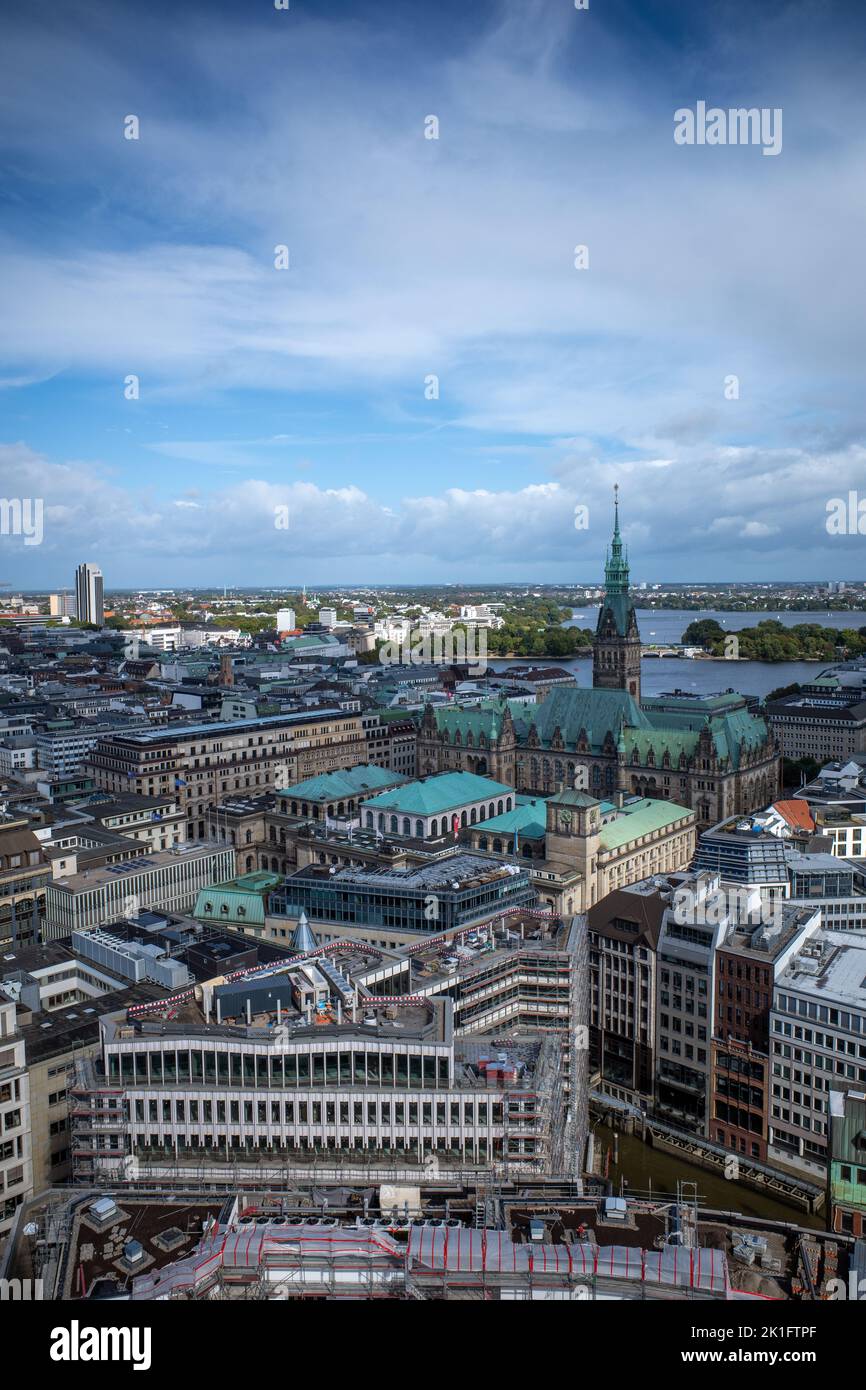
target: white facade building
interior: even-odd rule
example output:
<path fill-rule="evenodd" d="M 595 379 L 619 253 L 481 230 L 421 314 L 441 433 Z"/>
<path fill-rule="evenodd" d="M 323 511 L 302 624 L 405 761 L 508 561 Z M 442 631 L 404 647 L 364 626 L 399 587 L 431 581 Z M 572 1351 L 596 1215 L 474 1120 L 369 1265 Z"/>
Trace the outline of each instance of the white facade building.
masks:
<path fill-rule="evenodd" d="M 29 1078 L 27 1073 L 25 1043 L 17 1032 L 15 999 L 6 989 L 0 992 L 0 1245 L 9 1231 L 19 1205 L 32 1194 L 32 1170 Z"/>

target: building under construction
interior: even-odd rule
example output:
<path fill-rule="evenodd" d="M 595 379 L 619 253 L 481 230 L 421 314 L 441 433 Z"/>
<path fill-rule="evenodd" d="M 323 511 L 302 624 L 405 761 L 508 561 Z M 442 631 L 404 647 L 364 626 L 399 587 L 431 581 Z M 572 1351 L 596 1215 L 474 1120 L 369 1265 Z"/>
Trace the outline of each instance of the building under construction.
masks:
<path fill-rule="evenodd" d="M 322 1163 L 423 1170 L 430 1161 L 483 1172 L 580 1173 L 587 1134 L 585 921 L 519 920 L 509 916 L 480 929 L 451 934 L 398 953 L 345 943 L 318 946 L 302 922 L 296 956 L 210 980 L 101 1022 L 101 1056 L 79 1064 L 71 1091 L 72 1144 L 75 1179 L 80 1183 L 188 1181 L 194 1173 L 202 1183 L 221 1168 L 266 1183 Z"/>
<path fill-rule="evenodd" d="M 0 1269 L 2 1279 L 37 1282 L 41 1298 L 68 1301 L 112 1298 L 136 1301 L 348 1299 L 575 1300 L 814 1300 L 832 1296 L 833 1281 L 846 1280 L 866 1268 L 864 1242 L 754 1218 L 731 1218 L 699 1208 L 696 1193 L 684 1184 L 676 1195 L 629 1200 L 579 1191 L 577 1184 L 562 1178 L 467 1181 L 440 1173 L 420 1183 L 392 1182 L 350 1187 L 334 1180 L 277 1191 L 233 1190 L 224 1195 L 172 1188 L 148 1193 L 132 1187 L 46 1193 L 22 1210 Z"/>

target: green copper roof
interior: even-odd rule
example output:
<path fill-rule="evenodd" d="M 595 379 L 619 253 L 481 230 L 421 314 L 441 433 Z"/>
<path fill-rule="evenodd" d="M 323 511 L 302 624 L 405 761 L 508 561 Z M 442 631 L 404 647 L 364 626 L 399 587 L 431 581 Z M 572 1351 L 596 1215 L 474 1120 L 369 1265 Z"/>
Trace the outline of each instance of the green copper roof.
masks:
<path fill-rule="evenodd" d="M 433 710 L 437 729 L 447 732 L 453 740 L 455 732 L 460 732 L 462 741 L 466 741 L 467 735 L 471 734 L 476 746 L 482 733 L 488 742 L 495 741 L 500 735 L 503 723 L 509 711 L 508 703 L 500 700 L 489 700 L 472 707 L 436 706 Z"/>
<path fill-rule="evenodd" d="M 407 781 L 403 775 L 371 764 L 361 764 L 350 769 L 321 774 L 283 789 L 278 793 L 283 797 L 322 802 L 352 798 L 362 793 Z"/>
<path fill-rule="evenodd" d="M 463 771 L 439 774 L 385 792 L 367 801 L 364 809 L 392 810 L 410 815 L 435 815 L 474 802 L 514 795 L 514 787 Z"/>
<path fill-rule="evenodd" d="M 213 885 L 199 890 L 192 916 L 201 921 L 219 921 L 230 924 L 265 925 L 265 904 L 268 893 L 282 884 L 284 880 L 281 876 L 263 871 L 254 871 L 222 884 Z"/>
<path fill-rule="evenodd" d="M 631 762 L 636 750 L 639 764 L 646 764 L 649 752 L 652 751 L 657 766 L 661 767 L 665 751 L 669 754 L 672 766 L 676 767 L 682 753 L 687 759 L 692 757 L 697 746 L 699 738 L 699 730 L 664 727 L 659 729 L 639 730 L 627 729 L 624 734 L 625 755 L 627 763 Z"/>
<path fill-rule="evenodd" d="M 640 837 L 673 825 L 694 815 L 691 810 L 664 800 L 641 799 L 635 802 L 625 804 L 619 816 L 602 827 L 600 834 L 600 845 L 603 850 L 617 849 Z"/>
<path fill-rule="evenodd" d="M 556 687 L 532 713 L 532 723 L 543 746 L 549 746 L 558 728 L 565 744 L 570 747 L 577 743 L 582 729 L 585 733 L 592 752 L 601 753 L 608 732 L 616 743 L 625 728 L 650 728 L 649 722 L 630 694 L 626 691 L 589 688 Z"/>
<path fill-rule="evenodd" d="M 600 805 L 598 799 L 581 790 L 565 788 L 548 798 L 551 803 L 570 806 L 586 807 Z"/>
<path fill-rule="evenodd" d="M 757 750 L 768 740 L 766 721 L 751 714 L 744 708 L 733 709 L 728 713 L 708 716 L 698 710 L 672 712 L 650 708 L 646 711 L 648 728 L 644 730 L 626 729 L 624 737 L 626 761 L 631 761 L 635 748 L 641 763 L 646 762 L 646 756 L 651 748 L 657 765 L 661 766 L 665 750 L 669 753 L 672 765 L 676 766 L 681 755 L 691 758 L 695 753 L 702 729 L 709 730 L 717 757 L 728 761 L 733 769 L 739 768 L 743 750 Z"/>
<path fill-rule="evenodd" d="M 512 838 L 516 830 L 521 838 L 538 839 L 546 834 L 546 798 L 533 798 L 519 797 L 517 806 L 511 811 L 479 823 L 472 829 Z"/>

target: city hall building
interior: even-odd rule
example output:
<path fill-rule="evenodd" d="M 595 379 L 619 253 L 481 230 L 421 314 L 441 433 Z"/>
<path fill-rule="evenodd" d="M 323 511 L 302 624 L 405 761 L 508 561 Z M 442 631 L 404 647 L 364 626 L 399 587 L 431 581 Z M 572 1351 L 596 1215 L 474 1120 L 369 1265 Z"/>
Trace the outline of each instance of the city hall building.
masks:
<path fill-rule="evenodd" d="M 417 765 L 420 775 L 461 769 L 498 779 L 525 793 L 548 795 L 562 787 L 580 786 L 598 797 L 611 798 L 615 792 L 673 801 L 694 811 L 699 828 L 767 806 L 781 793 L 781 749 L 764 719 L 750 713 L 743 697 L 731 691 L 704 697 L 678 694 L 640 700 L 641 643 L 634 606 L 629 593 L 629 569 L 619 529 L 617 506 L 614 534 L 605 572 L 605 596 L 600 609 L 593 651 L 593 688 L 554 687 L 540 705 L 518 700 L 492 700 L 471 709 L 426 706 L 419 728 Z"/>

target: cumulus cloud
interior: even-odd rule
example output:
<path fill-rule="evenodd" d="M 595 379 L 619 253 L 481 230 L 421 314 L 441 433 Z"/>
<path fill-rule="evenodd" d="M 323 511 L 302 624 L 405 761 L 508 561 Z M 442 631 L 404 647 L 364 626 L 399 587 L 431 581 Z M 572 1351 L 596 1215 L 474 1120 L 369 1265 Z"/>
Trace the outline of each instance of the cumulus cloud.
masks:
<path fill-rule="evenodd" d="M 228 570 L 235 582 L 293 582 L 307 575 L 343 581 L 480 577 L 598 582 L 611 527 L 613 482 L 620 483 L 621 516 L 634 578 L 725 578 L 736 560 L 756 578 L 777 575 L 794 540 L 804 560 L 799 572 L 816 577 L 840 572 L 858 553 L 858 537 L 831 537 L 826 532 L 827 478 L 833 478 L 833 494 L 844 497 L 864 477 L 866 450 L 858 446 L 820 457 L 792 451 L 717 451 L 672 458 L 664 470 L 629 459 L 563 469 L 559 480 L 515 488 L 445 488 L 439 493 L 403 491 L 384 503 L 359 485 L 326 488 L 287 470 L 284 478 L 239 478 L 196 495 L 160 497 L 151 490 L 122 486 L 109 468 L 76 461 L 58 463 L 22 445 L 0 446 L 0 467 L 7 496 L 43 498 L 45 520 L 43 545 L 25 548 L 21 537 L 3 536 L 2 544 L 35 583 L 69 583 L 72 566 L 83 558 L 99 558 L 111 584 L 214 582 Z M 754 482 L 750 510 L 731 511 L 728 504 L 746 475 Z M 682 573 L 683 555 L 701 555 L 701 572 Z M 664 477 L 664 497 L 645 484 L 648 476 Z M 589 526 L 575 527 L 575 507 L 587 508 Z M 698 469 L 703 480 L 697 507 L 693 485 Z"/>

